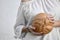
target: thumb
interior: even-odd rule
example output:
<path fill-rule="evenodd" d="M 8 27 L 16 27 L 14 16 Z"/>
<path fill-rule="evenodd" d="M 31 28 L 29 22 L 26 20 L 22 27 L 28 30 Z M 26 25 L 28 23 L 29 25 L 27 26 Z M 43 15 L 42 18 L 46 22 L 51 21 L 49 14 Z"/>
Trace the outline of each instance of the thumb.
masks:
<path fill-rule="evenodd" d="M 35 27 L 29 26 L 30 29 L 34 29 L 35 31 Z"/>

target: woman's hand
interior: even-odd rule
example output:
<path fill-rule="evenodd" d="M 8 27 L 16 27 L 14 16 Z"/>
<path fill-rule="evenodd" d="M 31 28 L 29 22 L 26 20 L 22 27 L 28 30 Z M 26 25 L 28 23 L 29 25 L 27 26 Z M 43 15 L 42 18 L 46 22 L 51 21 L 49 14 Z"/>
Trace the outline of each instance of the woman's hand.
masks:
<path fill-rule="evenodd" d="M 55 21 L 53 16 L 51 14 L 47 14 L 47 16 L 50 21 L 50 22 L 54 24 L 54 20 Z"/>
<path fill-rule="evenodd" d="M 51 23 L 52 22 L 54 24 L 53 27 L 60 27 L 60 20 L 54 20 L 54 18 L 51 14 L 47 14 L 49 15 L 47 16 Z"/>
<path fill-rule="evenodd" d="M 24 26 L 22 30 L 22 32 L 27 32 L 27 28 Z"/>
<path fill-rule="evenodd" d="M 55 21 L 53 26 L 56 27 L 60 27 L 60 20 L 57 20 Z"/>
<path fill-rule="evenodd" d="M 22 32 L 27 32 L 32 29 L 36 29 L 34 27 L 30 26 L 27 28 L 25 27 L 27 26 L 23 27 Z"/>
<path fill-rule="evenodd" d="M 60 20 L 54 20 L 54 17 L 50 14 L 48 14 L 48 19 L 54 24 L 53 27 L 60 27 Z"/>

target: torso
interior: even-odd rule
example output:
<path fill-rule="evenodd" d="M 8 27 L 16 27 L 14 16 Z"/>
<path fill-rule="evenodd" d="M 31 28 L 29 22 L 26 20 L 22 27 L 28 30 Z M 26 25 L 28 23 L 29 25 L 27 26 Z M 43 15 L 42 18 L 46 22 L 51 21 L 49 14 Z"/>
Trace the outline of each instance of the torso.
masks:
<path fill-rule="evenodd" d="M 32 2 L 25 5 L 26 7 L 25 8 L 26 13 L 24 13 L 24 16 L 25 16 L 26 20 L 29 21 L 30 17 L 34 17 L 36 15 L 40 13 L 50 13 L 52 14 L 55 15 L 55 19 L 57 19 L 57 20 L 59 19 L 59 14 L 60 12 L 58 11 L 57 10 L 59 9 L 59 5 L 57 4 L 57 2 L 54 2 L 53 0 L 36 0 Z M 57 30 L 57 28 L 55 28 L 48 34 L 44 37 L 44 40 L 58 40 L 60 38 L 58 37 L 59 35 L 58 33 L 59 31 Z M 24 38 L 24 40 L 40 40 L 41 35 L 40 37 L 38 36 L 39 37 L 32 35 L 29 32 L 26 37 Z M 54 11 L 57 11 L 57 12 Z M 56 8 L 56 9 L 55 8 Z M 57 8 L 58 8 L 58 9 Z M 57 13 L 58 12 L 58 13 Z"/>

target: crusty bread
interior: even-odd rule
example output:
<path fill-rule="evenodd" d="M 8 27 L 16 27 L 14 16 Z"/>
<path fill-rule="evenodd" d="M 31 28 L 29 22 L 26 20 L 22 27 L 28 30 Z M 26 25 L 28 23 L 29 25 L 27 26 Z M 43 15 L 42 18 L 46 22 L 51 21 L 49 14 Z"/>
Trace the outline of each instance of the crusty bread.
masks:
<path fill-rule="evenodd" d="M 50 32 L 53 28 L 52 25 L 53 27 L 53 23 L 51 22 L 50 21 L 47 17 L 47 14 L 45 13 L 39 13 L 39 14 L 35 16 L 32 22 L 32 27 L 35 27 L 35 30 L 31 29 L 35 32 L 38 33 L 46 34 Z"/>

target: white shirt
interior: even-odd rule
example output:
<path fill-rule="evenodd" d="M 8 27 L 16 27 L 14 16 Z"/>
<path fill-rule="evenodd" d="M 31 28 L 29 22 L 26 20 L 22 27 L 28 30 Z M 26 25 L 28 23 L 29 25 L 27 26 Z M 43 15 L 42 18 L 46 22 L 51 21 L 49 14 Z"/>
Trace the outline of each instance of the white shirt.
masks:
<path fill-rule="evenodd" d="M 16 23 L 15 27 L 14 30 L 15 28 L 15 33 L 17 37 L 20 37 L 21 35 L 22 27 L 23 29 L 24 25 L 26 25 L 28 22 L 31 16 L 33 19 L 34 16 L 40 13 L 48 13 L 53 15 L 56 20 L 59 20 L 60 18 L 60 13 L 59 9 L 60 11 L 60 6 L 56 1 L 50 0 L 30 0 L 32 1 L 25 2 L 21 2 L 18 12 Z M 60 40 L 60 31 L 59 33 L 60 28 L 53 28 L 53 30 L 48 34 L 44 36 L 43 40 Z M 41 36 L 37 36 L 30 34 L 32 33 L 27 33 L 27 35 L 22 39 L 25 40 L 41 40 Z M 31 20 L 32 20 L 32 19 L 31 18 Z"/>

